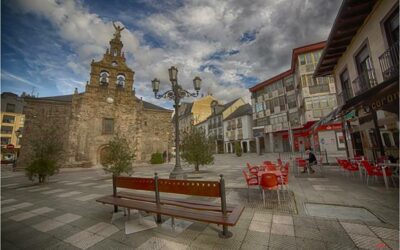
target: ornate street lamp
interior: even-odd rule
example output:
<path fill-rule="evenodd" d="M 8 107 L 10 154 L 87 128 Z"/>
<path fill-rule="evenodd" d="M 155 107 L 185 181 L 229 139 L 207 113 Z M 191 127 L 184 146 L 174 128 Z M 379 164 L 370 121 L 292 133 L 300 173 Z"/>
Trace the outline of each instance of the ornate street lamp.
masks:
<path fill-rule="evenodd" d="M 196 76 L 193 80 L 194 89 L 197 92 L 193 93 L 183 89 L 178 83 L 177 77 L 178 71 L 177 67 L 172 66 L 169 70 L 169 75 L 170 81 L 172 85 L 171 89 L 167 91 L 162 94 L 158 94 L 159 89 L 160 85 L 160 81 L 156 77 L 152 82 L 152 86 L 154 94 L 156 99 L 166 98 L 174 101 L 174 106 L 175 112 L 174 116 L 175 130 L 175 145 L 176 151 L 175 155 L 176 163 L 173 170 L 170 174 L 170 179 L 175 179 L 186 178 L 180 163 L 179 136 L 179 122 L 178 111 L 180 100 L 186 97 L 197 97 L 199 93 L 201 86 L 201 79 Z"/>

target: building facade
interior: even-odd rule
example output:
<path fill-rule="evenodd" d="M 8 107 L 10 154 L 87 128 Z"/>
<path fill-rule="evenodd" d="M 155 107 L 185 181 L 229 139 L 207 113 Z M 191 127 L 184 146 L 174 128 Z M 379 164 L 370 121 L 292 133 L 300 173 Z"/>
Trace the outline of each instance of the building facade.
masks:
<path fill-rule="evenodd" d="M 253 117 L 254 125 L 253 130 L 256 141 L 256 147 L 257 153 L 266 152 L 284 152 L 299 151 L 303 152 L 306 148 L 311 147 L 317 151 L 321 150 L 320 144 L 324 144 L 324 149 L 332 149 L 335 147 L 327 147 L 327 144 L 335 145 L 337 151 L 345 150 L 337 143 L 336 136 L 336 132 L 340 133 L 341 128 L 333 127 L 329 127 L 332 131 L 323 133 L 323 128 L 317 128 L 313 125 L 323 117 L 327 115 L 337 107 L 335 85 L 333 77 L 322 77 L 314 78 L 313 74 L 326 42 L 321 42 L 293 49 L 290 69 L 258 84 L 249 89 L 252 95 L 253 113 Z"/>
<path fill-rule="evenodd" d="M 329 36 L 326 47 L 319 62 L 314 76 L 325 76 L 329 75 L 335 78 L 338 91 L 339 108 L 336 113 L 336 118 L 343 123 L 348 156 L 353 157 L 357 155 L 362 155 L 371 160 L 377 160 L 380 156 L 387 155 L 398 157 L 399 151 L 399 48 L 399 2 L 394 0 L 380 1 L 367 0 L 355 3 L 345 0 L 342 4 Z"/>
<path fill-rule="evenodd" d="M 242 98 L 238 98 L 225 104 L 220 104 L 217 100 L 213 100 L 210 104 L 210 108 L 211 112 L 210 116 L 205 120 L 195 125 L 196 127 L 206 132 L 206 136 L 212 136 L 215 140 L 215 153 L 222 153 L 227 152 L 224 143 L 224 129 L 223 120 L 231 114 L 240 107 L 245 104 L 244 100 Z"/>
<path fill-rule="evenodd" d="M 253 135 L 253 131 L 252 106 L 248 103 L 237 108 L 236 110 L 223 120 L 224 135 L 224 140 L 225 152 L 230 153 L 235 153 L 235 143 L 239 143 L 242 149 L 243 153 L 255 152 L 255 143 Z"/>
<path fill-rule="evenodd" d="M 20 145 L 20 140 L 22 136 L 23 127 L 24 127 L 25 116 L 23 113 L 24 105 L 23 98 L 13 93 L 7 92 L 1 93 L 1 148 L 13 147 L 12 150 L 8 150 L 9 152 L 2 153 L 1 160 L 7 160 L 3 158 L 10 158 L 14 156 L 19 153 Z"/>
<path fill-rule="evenodd" d="M 172 127 L 170 122 L 172 111 L 157 106 L 137 98 L 133 90 L 134 72 L 127 66 L 125 57 L 122 51 L 123 45 L 120 39 L 122 30 L 117 28 L 113 38 L 110 42 L 110 46 L 100 61 L 92 61 L 91 66 L 90 78 L 82 94 L 77 91 L 72 95 L 39 98 L 25 97 L 26 106 L 25 110 L 26 122 L 18 166 L 23 167 L 30 162 L 31 145 L 25 138 L 33 139 L 40 135 L 41 129 L 47 126 L 52 126 L 63 132 L 60 141 L 64 149 L 63 158 L 64 166 L 88 166 L 101 164 L 107 151 L 108 143 L 116 134 L 126 139 L 136 156 L 136 161 L 150 161 L 151 153 L 169 151 L 171 144 Z"/>
<path fill-rule="evenodd" d="M 203 122 L 211 115 L 211 102 L 216 99 L 210 95 L 208 95 L 197 99 L 190 103 L 186 102 L 181 103 L 178 110 L 179 116 L 179 129 L 181 133 L 188 132 L 191 128 L 191 127 Z M 172 117 L 172 122 L 174 125 L 174 120 Z"/>

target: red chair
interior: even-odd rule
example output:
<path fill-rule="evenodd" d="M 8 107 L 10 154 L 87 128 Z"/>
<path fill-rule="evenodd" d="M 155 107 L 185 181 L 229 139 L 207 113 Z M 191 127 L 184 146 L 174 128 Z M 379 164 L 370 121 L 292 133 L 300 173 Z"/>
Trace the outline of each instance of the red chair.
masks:
<path fill-rule="evenodd" d="M 259 169 L 257 166 L 252 166 L 248 163 L 247 162 L 247 167 L 250 173 L 257 176 Z"/>
<path fill-rule="evenodd" d="M 247 172 L 244 170 L 242 170 L 244 176 L 248 187 L 248 200 L 249 202 L 250 192 L 250 186 L 257 186 L 259 185 L 258 178 L 257 176 L 248 176 Z"/>
<path fill-rule="evenodd" d="M 303 168 L 303 169 L 307 167 L 307 161 L 302 158 L 296 158 L 295 160 L 296 162 L 297 168 L 297 172 L 299 175 L 299 168 Z"/>
<path fill-rule="evenodd" d="M 368 161 L 362 160 L 361 163 L 364 168 L 365 168 L 367 175 L 367 186 L 369 183 L 369 176 L 382 176 L 383 178 L 383 172 L 381 168 L 371 165 Z M 393 178 L 393 174 L 391 170 L 392 169 L 386 168 L 385 171 L 385 173 L 387 177 L 391 177 L 393 183 L 396 187 L 396 185 Z"/>
<path fill-rule="evenodd" d="M 282 167 L 283 165 L 283 163 L 281 159 L 277 159 L 278 166 Z"/>
<path fill-rule="evenodd" d="M 344 168 L 345 169 L 346 169 L 348 173 L 353 173 L 353 174 L 358 171 L 359 171 L 359 168 L 357 163 L 351 163 L 351 162 L 347 160 L 343 160 L 342 163 L 342 164 Z"/>
<path fill-rule="evenodd" d="M 268 171 L 276 171 L 277 169 L 275 165 L 273 164 L 266 164 L 268 165 L 264 165 L 264 168 Z"/>
<path fill-rule="evenodd" d="M 274 164 L 270 161 L 265 161 L 264 160 L 263 165 L 267 165 Z"/>
<path fill-rule="evenodd" d="M 261 176 L 260 185 L 262 189 L 263 193 L 263 197 L 264 207 L 266 206 L 265 197 L 265 190 L 276 190 L 277 192 L 278 199 L 278 203 L 280 206 L 279 185 L 278 180 L 275 174 L 267 173 L 266 173 Z"/>

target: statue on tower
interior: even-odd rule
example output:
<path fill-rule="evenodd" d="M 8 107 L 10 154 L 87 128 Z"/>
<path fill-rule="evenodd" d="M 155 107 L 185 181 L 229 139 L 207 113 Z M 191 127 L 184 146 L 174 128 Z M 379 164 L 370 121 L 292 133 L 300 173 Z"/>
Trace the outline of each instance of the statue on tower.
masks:
<path fill-rule="evenodd" d="M 124 30 L 124 27 L 122 27 L 118 25 L 115 24 L 115 22 L 113 22 L 113 25 L 115 29 L 114 37 L 117 39 L 120 39 L 121 37 L 121 31 Z"/>

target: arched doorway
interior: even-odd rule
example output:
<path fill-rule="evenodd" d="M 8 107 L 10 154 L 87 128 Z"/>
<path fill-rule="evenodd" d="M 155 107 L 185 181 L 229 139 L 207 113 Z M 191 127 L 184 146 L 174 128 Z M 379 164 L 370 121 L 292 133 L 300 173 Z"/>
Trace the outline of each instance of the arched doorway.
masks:
<path fill-rule="evenodd" d="M 98 155 L 99 162 L 103 167 L 107 161 L 109 152 L 109 147 L 107 146 L 101 146 L 103 147 L 99 148 Z"/>

